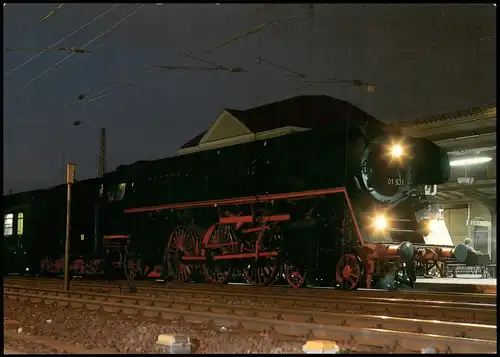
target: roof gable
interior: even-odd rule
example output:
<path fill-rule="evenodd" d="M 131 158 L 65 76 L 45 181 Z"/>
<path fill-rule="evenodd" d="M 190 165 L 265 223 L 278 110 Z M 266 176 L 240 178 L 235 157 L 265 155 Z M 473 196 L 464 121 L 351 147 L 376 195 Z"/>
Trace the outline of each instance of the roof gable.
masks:
<path fill-rule="evenodd" d="M 195 146 L 199 144 L 200 140 L 204 137 L 207 131 L 205 130 L 188 141 L 179 148 L 182 149 Z"/>
<path fill-rule="evenodd" d="M 210 126 L 198 143 L 199 144 L 210 142 L 252 133 L 247 127 L 236 118 L 227 111 L 223 110 L 218 117 Z"/>

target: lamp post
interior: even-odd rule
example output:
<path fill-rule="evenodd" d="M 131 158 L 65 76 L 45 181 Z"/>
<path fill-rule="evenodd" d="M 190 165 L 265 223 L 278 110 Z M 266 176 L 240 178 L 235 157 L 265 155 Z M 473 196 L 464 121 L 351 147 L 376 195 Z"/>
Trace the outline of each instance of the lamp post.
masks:
<path fill-rule="evenodd" d="M 71 186 L 74 182 L 75 178 L 75 164 L 68 163 L 66 167 L 66 173 L 67 195 L 66 222 L 66 231 L 65 254 L 64 277 L 64 291 L 69 291 L 69 263 L 70 241 L 70 225 L 71 203 Z"/>
<path fill-rule="evenodd" d="M 100 140 L 99 161 L 99 165 L 98 176 L 102 185 L 102 181 L 104 173 L 106 172 L 106 129 L 101 127 L 100 132 Z M 95 215 L 94 220 L 94 253 L 96 253 L 98 249 L 99 235 L 99 203 L 95 205 L 94 212 Z"/>

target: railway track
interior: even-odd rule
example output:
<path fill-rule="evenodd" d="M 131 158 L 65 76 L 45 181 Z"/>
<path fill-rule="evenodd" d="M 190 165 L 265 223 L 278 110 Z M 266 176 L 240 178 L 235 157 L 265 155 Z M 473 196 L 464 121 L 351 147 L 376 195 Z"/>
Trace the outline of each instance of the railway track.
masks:
<path fill-rule="evenodd" d="M 443 321 L 470 322 L 496 325 L 496 299 L 494 303 L 451 301 L 454 297 L 448 293 L 439 297 L 446 300 L 435 299 L 436 295 L 429 296 L 421 295 L 406 296 L 405 298 L 359 296 L 354 292 L 317 291 L 313 294 L 302 294 L 295 290 L 285 290 L 285 292 L 257 292 L 253 289 L 239 289 L 246 287 L 232 286 L 220 286 L 216 289 L 193 288 L 190 284 L 184 287 L 174 286 L 161 287 L 150 284 L 138 284 L 133 286 L 110 283 L 106 284 L 94 282 L 71 282 L 71 290 L 75 292 L 87 292 L 96 294 L 128 296 L 159 301 L 176 301 L 181 304 L 188 300 L 202 304 L 212 303 L 230 305 L 236 309 L 251 305 L 253 309 L 270 308 L 287 309 L 296 311 L 305 309 L 336 313 L 369 314 L 407 318 L 432 319 L 439 319 Z M 56 291 L 61 288 L 61 281 L 46 279 L 26 280 L 22 279 L 6 279 L 3 286 L 10 291 L 27 291 L 31 288 L 35 288 L 39 291 L 43 290 L 47 292 Z M 482 299 L 475 297 L 478 302 Z M 459 295 L 461 300 L 464 295 Z"/>
<path fill-rule="evenodd" d="M 182 319 L 190 323 L 211 323 L 218 327 L 240 328 L 251 331 L 273 330 L 279 334 L 289 336 L 311 336 L 315 338 L 330 339 L 346 344 L 377 346 L 387 351 L 400 352 L 419 352 L 422 347 L 433 346 L 439 350 L 454 353 L 487 353 L 496 351 L 496 326 L 492 325 L 463 323 L 404 318 L 364 314 L 334 313 L 321 311 L 317 309 L 298 309 L 246 306 L 224 303 L 212 303 L 171 299 L 163 299 L 127 294 L 113 294 L 88 291 L 77 291 L 65 292 L 60 289 L 51 289 L 36 287 L 23 287 L 6 284 L 4 288 L 4 295 L 7 299 L 21 301 L 31 301 L 35 303 L 53 304 L 63 307 L 85 308 L 91 310 L 100 310 L 128 315 L 141 315 L 172 320 Z"/>
<path fill-rule="evenodd" d="M 293 296 L 326 297 L 345 297 L 349 299 L 353 297 L 393 299 L 447 301 L 474 303 L 496 304 L 496 294 L 468 293 L 452 293 L 420 291 L 416 290 L 394 291 L 390 291 L 374 289 L 361 289 L 354 291 L 343 291 L 326 288 L 318 288 L 294 289 L 287 286 L 255 286 L 248 284 L 232 284 L 224 285 L 200 283 L 178 283 L 159 281 L 139 281 L 113 280 L 109 281 L 97 280 L 84 280 L 74 279 L 69 283 L 75 286 L 110 289 L 114 291 L 123 290 L 128 291 L 132 287 L 138 290 L 163 291 L 166 289 L 179 289 L 199 292 L 204 294 L 215 293 L 218 291 L 233 291 L 241 293 L 262 293 L 293 294 Z M 13 282 L 25 284 L 37 283 L 41 281 L 45 284 L 49 282 L 62 284 L 61 278 L 30 277 L 16 277 L 10 276 L 4 278 L 4 282 Z"/>

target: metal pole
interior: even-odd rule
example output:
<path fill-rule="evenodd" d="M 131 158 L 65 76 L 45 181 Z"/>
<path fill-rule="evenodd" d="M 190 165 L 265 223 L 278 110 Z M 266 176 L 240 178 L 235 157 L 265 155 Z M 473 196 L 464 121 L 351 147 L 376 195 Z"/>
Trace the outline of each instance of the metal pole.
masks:
<path fill-rule="evenodd" d="M 99 155 L 98 172 L 98 176 L 100 179 L 100 184 L 104 184 L 102 178 L 106 171 L 106 129 L 101 127 L 100 132 L 100 144 Z M 100 196 L 97 201 L 99 202 L 95 205 L 94 212 L 94 253 L 97 253 L 99 246 L 99 206 Z"/>
<path fill-rule="evenodd" d="M 101 127 L 100 132 L 100 141 L 99 162 L 99 170 L 98 174 L 101 179 L 106 171 L 106 129 Z"/>
<path fill-rule="evenodd" d="M 497 239 L 496 234 L 497 226 L 496 228 L 497 222 L 496 211 L 492 211 L 491 214 L 491 224 L 490 237 L 489 248 L 491 252 L 490 257 L 492 261 L 492 263 L 496 263 L 497 258 L 496 255 L 497 249 L 496 251 L 497 245 Z"/>
<path fill-rule="evenodd" d="M 71 203 L 71 186 L 74 181 L 74 175 L 75 165 L 70 163 L 71 164 L 67 164 L 66 173 L 67 190 L 66 221 L 66 231 L 65 254 L 64 279 L 64 291 L 69 291 L 69 264 L 70 242 L 70 225 Z"/>

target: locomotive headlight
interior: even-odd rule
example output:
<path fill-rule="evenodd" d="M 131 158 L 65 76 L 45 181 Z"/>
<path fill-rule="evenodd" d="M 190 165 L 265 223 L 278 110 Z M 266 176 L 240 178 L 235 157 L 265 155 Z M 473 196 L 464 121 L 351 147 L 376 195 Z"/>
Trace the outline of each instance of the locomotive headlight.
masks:
<path fill-rule="evenodd" d="M 375 217 L 375 229 L 378 230 L 383 230 L 387 228 L 387 219 L 386 217 L 382 215 L 379 215 Z"/>
<path fill-rule="evenodd" d="M 396 159 L 400 158 L 403 154 L 403 150 L 402 146 L 398 144 L 393 144 L 391 148 L 391 154 L 392 158 Z"/>

